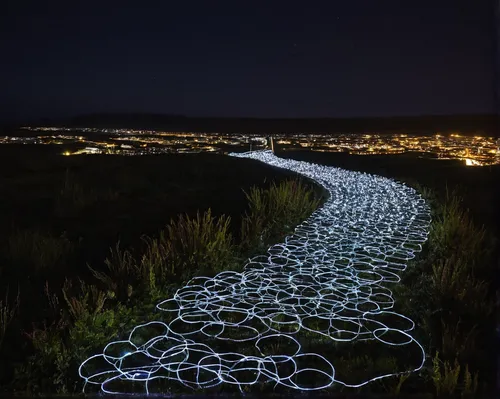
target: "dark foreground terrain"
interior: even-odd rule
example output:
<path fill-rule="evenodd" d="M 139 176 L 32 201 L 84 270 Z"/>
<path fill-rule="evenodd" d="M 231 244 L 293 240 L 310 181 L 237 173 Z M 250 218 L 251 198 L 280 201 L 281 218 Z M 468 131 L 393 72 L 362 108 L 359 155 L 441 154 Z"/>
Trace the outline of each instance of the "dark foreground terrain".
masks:
<path fill-rule="evenodd" d="M 12 306 L 18 291 L 20 300 L 9 328 L 0 341 L 0 386 L 4 392 L 66 394 L 79 391 L 75 371 L 79 362 L 111 340 L 123 336 L 131 327 L 152 317 L 154 304 L 170 294 L 141 276 L 129 281 L 141 258 L 133 259 L 134 251 L 144 247 L 143 234 L 153 237 L 181 212 L 192 216 L 211 207 L 213 216 L 231 216 L 230 231 L 238 242 L 243 218 L 249 204 L 244 192 L 255 186 L 267 189 L 273 181 L 278 183 L 294 177 L 284 171 L 250 160 L 212 154 L 131 157 L 111 156 L 60 156 L 60 146 L 0 146 L 0 217 L 3 222 L 0 231 L 0 301 L 7 297 Z M 494 317 L 491 300 L 494 295 L 495 261 L 498 257 L 492 236 L 495 232 L 498 197 L 495 188 L 500 169 L 496 167 L 467 168 L 461 162 L 420 159 L 413 154 L 393 156 L 354 156 L 296 151 L 276 155 L 397 178 L 417 187 L 433 190 L 434 228 L 423 254 L 410 265 L 396 294 L 397 310 L 417 321 L 416 335 L 429 354 L 428 362 L 420 374 L 368 386 L 356 392 L 327 392 L 332 397 L 374 397 L 383 392 L 407 394 L 424 392 L 414 398 L 423 398 L 438 390 L 468 397 L 491 394 L 495 379 L 494 338 Z M 111 260 L 117 274 L 111 285 L 94 277 L 87 265 L 105 273 L 104 260 L 119 240 L 121 248 Z M 375 366 L 361 353 L 346 362 L 345 371 L 364 374 Z M 174 288 L 183 282 L 181 277 L 168 275 L 162 287 L 174 282 Z M 101 307 L 93 294 L 107 304 Z M 485 224 L 487 235 L 479 226 Z M 470 215 L 461 211 L 470 208 Z"/>
<path fill-rule="evenodd" d="M 247 233 L 241 254 L 236 252 L 241 239 L 242 220 L 250 208 L 246 194 L 254 187 L 264 190 L 285 181 L 296 181 L 296 176 L 255 161 L 214 154 L 170 155 L 134 157 L 112 156 L 62 156 L 60 146 L 13 145 L 0 147 L 0 335 L 0 391 L 40 393 L 79 391 L 75 385 L 78 362 L 95 351 L 92 347 L 102 340 L 100 347 L 121 329 L 130 330 L 136 322 L 150 319 L 156 303 L 192 275 L 216 272 L 202 269 L 202 265 L 210 264 L 223 269 L 241 263 L 239 257 L 256 249 L 250 245 L 254 237 Z M 167 235 L 193 234 L 193 244 L 179 240 L 167 255 L 159 252 L 156 240 L 171 221 L 175 221 Z M 151 256 L 159 256 L 169 262 L 176 252 L 177 259 L 168 264 L 172 273 L 160 275 L 157 271 L 166 267 L 153 262 Z M 201 229 L 198 233 L 187 220 L 196 220 L 199 213 Z M 103 281 L 101 272 L 107 273 L 112 279 Z M 78 321 L 83 329 L 76 333 Z M 295 224 L 305 217 L 298 215 Z M 179 215 L 188 215 L 183 219 L 178 219 Z M 142 255 L 146 252 L 150 255 L 147 259 Z"/>
<path fill-rule="evenodd" d="M 171 218 L 183 213 L 194 216 L 198 210 L 203 211 L 211 208 L 213 216 L 225 214 L 234 220 L 233 233 L 238 234 L 242 215 L 247 207 L 245 192 L 252 186 L 269 186 L 272 181 L 279 182 L 289 178 L 292 174 L 265 165 L 255 161 L 211 154 L 192 154 L 130 157 L 98 155 L 65 157 L 60 155 L 62 148 L 55 146 L 0 146 L 0 219 L 2 223 L 0 238 L 3 243 L 13 231 L 29 229 L 45 230 L 58 234 L 64 233 L 72 241 L 80 241 L 81 254 L 85 254 L 87 261 L 102 260 L 111 245 L 119 240 L 123 246 L 138 244 L 141 234 L 155 234 L 169 222 Z"/>

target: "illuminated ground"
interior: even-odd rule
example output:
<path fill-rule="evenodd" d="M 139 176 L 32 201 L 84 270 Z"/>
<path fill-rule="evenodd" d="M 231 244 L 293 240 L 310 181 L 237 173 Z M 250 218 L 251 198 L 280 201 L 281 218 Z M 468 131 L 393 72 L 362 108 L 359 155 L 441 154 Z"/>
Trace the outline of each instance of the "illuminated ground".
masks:
<path fill-rule="evenodd" d="M 86 391 L 94 384 L 106 392 L 160 392 L 175 382 L 196 389 L 206 388 L 223 384 L 239 387 L 261 383 L 296 389 L 322 389 L 337 385 L 359 386 L 389 375 L 418 370 L 424 362 L 424 350 L 412 337 L 413 321 L 392 311 L 394 301 L 388 285 L 399 282 L 398 274 L 426 240 L 430 219 L 428 206 L 413 189 L 385 178 L 297 161 L 280 159 L 268 151 L 231 155 L 252 158 L 298 172 L 315 180 L 329 191 L 330 199 L 282 243 L 269 248 L 267 256 L 256 257 L 247 263 L 243 273 L 225 272 L 211 278 L 195 278 L 175 294 L 174 298 L 160 303 L 157 308 L 173 316 L 170 322 L 155 321 L 136 327 L 127 340 L 110 343 L 101 355 L 92 356 L 80 367 L 80 374 L 86 381 Z M 369 345 L 370 353 L 392 354 L 398 361 L 398 371 L 374 370 L 361 378 L 338 371 L 342 353 L 355 346 Z"/>

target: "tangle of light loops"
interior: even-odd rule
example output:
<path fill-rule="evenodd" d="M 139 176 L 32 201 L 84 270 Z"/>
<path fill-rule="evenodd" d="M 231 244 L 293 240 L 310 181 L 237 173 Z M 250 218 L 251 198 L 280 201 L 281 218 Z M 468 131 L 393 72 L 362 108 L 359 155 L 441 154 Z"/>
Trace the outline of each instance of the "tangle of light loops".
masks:
<path fill-rule="evenodd" d="M 157 305 L 158 310 L 174 314 L 170 322 L 156 321 L 135 327 L 127 340 L 112 342 L 105 347 L 103 353 L 89 358 L 80 367 L 79 372 L 87 387 L 97 385 L 106 393 L 141 391 L 147 394 L 163 390 L 166 381 L 197 389 L 207 388 L 222 384 L 234 385 L 242 389 L 246 385 L 269 382 L 273 385 L 305 390 L 321 389 L 340 384 L 350 387 L 358 387 L 378 379 L 421 369 L 425 356 L 422 346 L 409 334 L 415 325 L 411 320 L 393 311 L 394 299 L 387 284 L 400 282 L 398 275 L 426 240 L 430 221 L 430 211 L 424 200 L 411 188 L 386 178 L 303 162 L 278 158 L 270 150 L 230 155 L 237 157 L 251 158 L 305 175 L 323 186 L 329 193 L 329 199 L 280 244 L 273 245 L 265 256 L 259 256 L 249 260 L 242 273 L 222 272 L 212 278 L 197 277 L 175 293 L 174 297 Z M 376 349 L 370 353 L 380 353 L 394 349 L 404 351 L 411 359 L 395 372 L 372 370 L 371 375 L 353 381 L 338 375 L 336 364 L 342 346 L 368 342 Z"/>

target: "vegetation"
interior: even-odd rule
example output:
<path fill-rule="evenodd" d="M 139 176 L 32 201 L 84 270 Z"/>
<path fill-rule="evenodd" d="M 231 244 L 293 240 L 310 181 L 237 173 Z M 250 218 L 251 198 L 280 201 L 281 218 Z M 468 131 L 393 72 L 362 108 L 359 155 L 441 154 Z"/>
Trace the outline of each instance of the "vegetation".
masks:
<path fill-rule="evenodd" d="M 420 159 L 413 154 L 386 156 L 359 156 L 299 151 L 286 155 L 294 159 L 325 164 L 394 178 L 416 188 L 430 203 L 432 211 L 431 232 L 423 250 L 402 275 L 402 282 L 391 288 L 395 294 L 397 310 L 413 319 L 416 324 L 416 338 L 423 344 L 429 357 L 420 375 L 411 375 L 401 388 L 402 392 L 436 392 L 433 363 L 436 354 L 441 373 L 445 373 L 445 367 L 454 368 L 456 359 L 460 367 L 458 382 L 453 391 L 455 396 L 480 395 L 491 396 L 496 384 L 497 359 L 491 349 L 498 345 L 495 341 L 495 284 L 499 258 L 498 237 L 498 190 L 494 190 L 500 177 L 500 166 L 472 168 L 466 167 L 459 161 Z M 441 389 L 440 396 L 448 395 Z M 475 387 L 476 394 L 470 392 Z"/>
<path fill-rule="evenodd" d="M 249 209 L 242 221 L 241 234 L 242 246 L 248 251 L 252 248 L 262 252 L 264 244 L 273 243 L 279 241 L 279 238 L 290 232 L 292 228 L 308 217 L 320 204 L 320 199 L 315 199 L 312 191 L 308 190 L 301 180 L 296 180 L 288 183 L 277 184 L 273 183 L 267 191 L 257 187 L 252 187 L 250 191 L 246 194 L 249 204 Z"/>
<path fill-rule="evenodd" d="M 8 240 L 6 253 L 8 261 L 20 271 L 36 273 L 44 273 L 58 269 L 66 263 L 68 254 L 73 250 L 73 245 L 64 232 L 58 237 L 46 232 L 28 229 L 15 231 L 9 236 Z"/>
<path fill-rule="evenodd" d="M 493 266 L 494 255 L 492 243 L 494 240 L 484 227 L 477 227 L 468 213 L 461 205 L 461 200 L 456 192 L 446 192 L 443 203 L 437 202 L 435 198 L 429 198 L 433 205 L 433 219 L 428 241 L 421 256 L 408 267 L 408 271 L 403 275 L 402 283 L 394 288 L 397 294 L 396 305 L 420 327 L 417 331 L 420 340 L 426 347 L 427 351 L 433 359 L 432 366 L 428 364 L 424 372 L 431 376 L 437 395 L 450 395 L 458 393 L 465 395 L 475 394 L 481 381 L 485 384 L 492 379 L 489 374 L 494 367 L 487 353 L 494 343 L 491 332 L 494 328 L 493 310 L 494 306 L 492 288 L 489 283 L 488 276 Z"/>
<path fill-rule="evenodd" d="M 242 240 L 230 216 L 222 215 L 215 216 L 210 208 L 194 215 L 184 213 L 170 219 L 157 234 L 141 234 L 134 247 L 118 241 L 110 247 L 104 261 L 98 262 L 93 258 L 86 263 L 86 269 L 75 273 L 71 265 L 84 251 L 81 238 L 73 242 L 67 233 L 59 235 L 46 230 L 33 228 L 13 229 L 2 252 L 9 282 L 18 281 L 22 286 L 21 295 L 14 299 L 7 296 L 0 303 L 0 340 L 10 344 L 0 346 L 0 356 L 6 360 L 0 367 L 0 383 L 3 389 L 28 393 L 73 393 L 81 390 L 82 382 L 78 375 L 78 367 L 88 356 L 101 350 L 110 341 L 125 337 L 136 324 L 154 319 L 167 319 L 168 315 L 156 313 L 155 305 L 162 299 L 167 299 L 190 278 L 196 275 L 214 275 L 220 271 L 241 268 L 248 251 L 258 251 L 248 245 L 247 235 Z M 273 239 L 280 239 L 320 204 L 309 186 L 296 179 L 289 179 L 263 187 L 251 186 L 249 191 L 256 197 L 264 198 L 270 206 L 259 210 L 248 203 L 247 214 L 260 222 L 259 226 L 272 233 Z M 65 171 L 61 191 L 55 191 L 54 216 L 64 218 L 76 218 L 97 202 L 102 203 L 117 200 L 106 191 L 90 190 L 76 181 L 82 179 Z M 257 230 L 245 216 L 244 224 L 252 231 Z M 20 308 L 20 300 L 25 297 L 28 304 Z M 297 209 L 285 208 L 283 204 L 293 204 Z M 273 218 L 267 211 L 271 211 L 280 217 Z M 34 276 L 27 281 L 22 278 L 27 275 Z M 269 235 L 262 244 L 269 245 Z"/>
<path fill-rule="evenodd" d="M 177 220 L 172 220 L 164 232 L 160 232 L 159 247 L 164 249 L 164 257 L 167 261 L 167 268 L 174 274 L 187 279 L 198 273 L 205 275 L 213 275 L 220 271 L 235 268 L 235 261 L 232 236 L 230 232 L 230 218 L 223 215 L 217 219 L 213 218 L 210 209 L 202 215 L 198 212 L 195 218 L 191 219 L 186 215 L 180 215 Z"/>
<path fill-rule="evenodd" d="M 258 187 L 248 178 L 239 198 L 239 208 L 223 203 L 232 211 L 225 214 L 213 206 L 201 207 L 188 206 L 181 212 L 182 206 L 173 206 L 174 214 L 163 213 L 160 204 L 173 202 L 154 189 L 164 179 L 169 186 L 160 188 L 165 192 L 182 193 L 181 184 L 158 176 L 139 179 L 133 170 L 120 174 L 121 166 L 114 165 L 113 176 L 121 175 L 115 183 L 103 182 L 101 188 L 92 187 L 73 164 L 75 172 L 67 173 L 67 164 L 52 177 L 57 184 L 32 201 L 52 195 L 47 210 L 55 222 L 44 219 L 42 211 L 37 213 L 38 220 L 24 207 L 6 223 L 1 251 L 0 324 L 0 386 L 3 390 L 27 393 L 72 393 L 81 390 L 81 382 L 77 374 L 78 366 L 88 356 L 101 350 L 109 341 L 124 338 L 133 326 L 150 319 L 168 321 L 169 314 L 155 312 L 155 306 L 159 300 L 168 298 L 193 275 L 215 275 L 218 271 L 239 268 L 247 257 L 258 253 L 280 239 L 318 207 L 321 201 L 305 181 L 282 178 L 270 184 Z M 394 395 L 424 391 L 442 396 L 472 397 L 489 392 L 494 380 L 491 371 L 494 367 L 487 352 L 494 346 L 494 290 L 491 282 L 494 278 L 495 242 L 491 227 L 478 224 L 478 212 L 466 210 L 470 200 L 456 190 L 441 190 L 429 185 L 419 187 L 412 182 L 431 203 L 433 218 L 429 238 L 423 250 L 402 275 L 402 282 L 391 287 L 395 295 L 397 311 L 413 319 L 417 325 L 416 337 L 425 347 L 428 359 L 420 373 L 402 375 L 370 384 L 357 390 L 366 394 L 385 392 Z M 386 355 L 366 356 L 366 347 L 360 346 L 342 354 L 337 373 L 353 376 L 384 370 L 389 373 L 398 369 L 398 358 Z M 182 179 L 206 180 L 204 169 L 199 166 L 183 172 Z M 129 215 L 133 221 L 119 236 L 109 226 L 123 227 L 123 215 Z M 323 351 L 336 350 L 323 342 L 310 340 L 310 345 Z M 148 215 L 147 199 L 139 196 L 140 192 L 155 200 L 151 219 Z M 122 208 L 126 202 L 142 204 L 136 214 L 135 207 Z M 190 191 L 185 196 L 203 197 L 199 191 Z M 204 188 L 207 192 L 219 199 L 213 189 Z M 273 389 L 260 386 L 257 390 Z"/>
<path fill-rule="evenodd" d="M 7 329 L 16 315 L 19 307 L 19 302 L 20 298 L 18 293 L 17 297 L 14 303 L 9 303 L 8 289 L 4 299 L 0 301 L 0 351 L 2 346 L 2 345 Z"/>

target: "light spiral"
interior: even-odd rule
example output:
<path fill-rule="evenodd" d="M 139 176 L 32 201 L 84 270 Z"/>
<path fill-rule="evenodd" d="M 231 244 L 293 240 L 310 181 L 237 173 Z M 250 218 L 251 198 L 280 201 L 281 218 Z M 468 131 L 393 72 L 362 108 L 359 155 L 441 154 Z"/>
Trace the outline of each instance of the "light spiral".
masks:
<path fill-rule="evenodd" d="M 158 310 L 172 315 L 171 322 L 154 321 L 135 327 L 127 340 L 112 342 L 105 347 L 103 353 L 90 357 L 78 368 L 86 387 L 97 385 L 106 393 L 142 392 L 147 394 L 161 391 L 165 385 L 177 383 L 195 389 L 209 388 L 222 384 L 234 385 L 243 391 L 244 386 L 267 382 L 273 385 L 302 390 L 319 390 L 338 384 L 350 387 L 359 387 L 377 379 L 418 370 L 423 366 L 425 355 L 423 347 L 410 335 L 415 325 L 410 319 L 393 311 L 394 303 L 393 295 L 387 285 L 400 282 L 398 273 L 405 270 L 407 261 L 413 258 L 427 238 L 430 216 L 429 207 L 415 190 L 393 180 L 372 175 L 298 161 L 278 158 L 270 150 L 230 155 L 251 158 L 299 173 L 312 179 L 329 192 L 329 199 L 281 243 L 270 247 L 267 254 L 249 260 L 242 273 L 227 271 L 210 278 L 197 276 L 171 298 L 157 305 Z M 346 373 L 340 377 L 335 363 L 353 346 L 371 344 L 372 353 L 398 351 L 408 358 L 398 371 L 372 370 L 370 375 L 352 382 Z"/>

